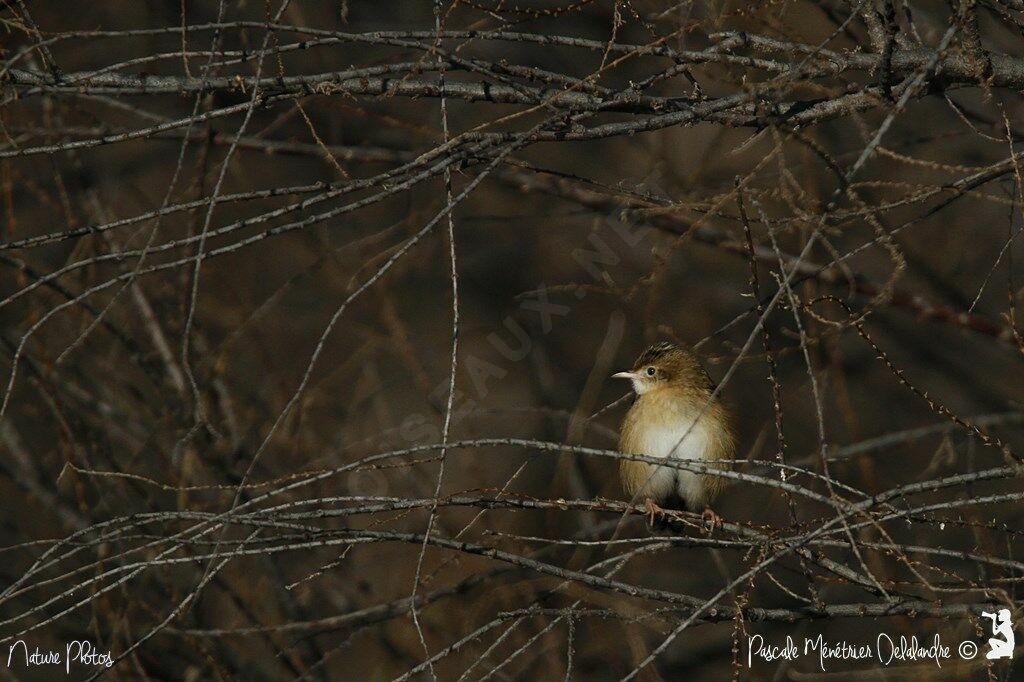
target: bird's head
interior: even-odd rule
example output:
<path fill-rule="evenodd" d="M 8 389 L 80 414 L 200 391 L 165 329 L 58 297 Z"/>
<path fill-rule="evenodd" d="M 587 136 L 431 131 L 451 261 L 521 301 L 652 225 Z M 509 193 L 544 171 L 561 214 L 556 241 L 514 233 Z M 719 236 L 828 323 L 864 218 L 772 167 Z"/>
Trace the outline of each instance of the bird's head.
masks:
<path fill-rule="evenodd" d="M 631 370 L 616 373 L 611 376 L 630 380 L 637 395 L 642 395 L 647 392 L 667 387 L 686 388 L 703 387 L 708 381 L 702 367 L 692 352 L 668 342 L 662 342 L 649 347 L 639 356 Z"/>

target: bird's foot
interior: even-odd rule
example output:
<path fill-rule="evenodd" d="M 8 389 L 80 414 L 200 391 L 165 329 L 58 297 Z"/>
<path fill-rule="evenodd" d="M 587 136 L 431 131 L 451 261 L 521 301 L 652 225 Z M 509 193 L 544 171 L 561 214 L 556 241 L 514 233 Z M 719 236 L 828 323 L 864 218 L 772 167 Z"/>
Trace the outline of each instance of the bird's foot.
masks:
<path fill-rule="evenodd" d="M 709 535 L 713 534 L 716 528 L 722 527 L 723 521 L 721 517 L 709 507 L 706 508 L 702 514 L 702 524 Z"/>
<path fill-rule="evenodd" d="M 646 498 L 644 508 L 649 517 L 649 526 L 653 528 L 655 524 L 655 518 L 663 519 L 665 516 L 665 510 L 654 502 L 654 501 L 651 497 Z"/>

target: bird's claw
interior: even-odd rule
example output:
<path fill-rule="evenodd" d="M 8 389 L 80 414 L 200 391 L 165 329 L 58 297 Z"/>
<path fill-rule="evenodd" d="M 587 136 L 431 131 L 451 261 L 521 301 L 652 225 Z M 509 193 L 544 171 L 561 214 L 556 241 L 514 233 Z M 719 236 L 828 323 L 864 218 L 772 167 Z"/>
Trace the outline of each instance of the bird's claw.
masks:
<path fill-rule="evenodd" d="M 702 524 L 709 535 L 713 534 L 716 528 L 721 528 L 723 524 L 722 518 L 710 508 L 706 508 L 702 514 Z"/>
<path fill-rule="evenodd" d="M 650 498 L 646 498 L 644 507 L 645 511 L 649 517 L 649 526 L 653 527 L 655 522 L 655 517 L 664 518 L 666 512 Z"/>

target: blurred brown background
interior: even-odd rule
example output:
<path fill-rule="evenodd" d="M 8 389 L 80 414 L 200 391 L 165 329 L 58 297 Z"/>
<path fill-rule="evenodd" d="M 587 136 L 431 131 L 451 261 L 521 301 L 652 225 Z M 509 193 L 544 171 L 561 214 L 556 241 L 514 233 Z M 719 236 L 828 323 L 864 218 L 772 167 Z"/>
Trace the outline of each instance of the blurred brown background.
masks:
<path fill-rule="evenodd" d="M 804 349 L 820 395 L 829 475 L 848 502 L 903 486 L 1004 467 L 1020 446 L 1022 359 L 1019 153 L 1022 7 L 1016 2 L 441 2 L 439 41 L 433 3 L 293 2 L 4 3 L 0 185 L 2 309 L 6 396 L 0 430 L 4 556 L 3 637 L 51 649 L 85 637 L 123 659 L 107 674 L 116 679 L 309 679 L 476 678 L 817 679 L 817 658 L 746 667 L 747 635 L 874 642 L 878 633 L 984 642 L 979 604 L 1017 608 L 1019 484 L 1010 471 L 903 495 L 848 516 L 853 528 L 806 547 L 865 578 L 864 584 L 793 552 L 741 582 L 641 668 L 694 608 L 585 583 L 562 569 L 706 600 L 790 540 L 835 518 L 836 509 L 755 481 L 736 482 L 715 509 L 734 525 L 701 546 L 671 546 L 612 501 L 622 499 L 612 458 L 516 445 L 465 445 L 447 450 L 436 519 L 431 512 L 439 467 L 437 444 L 445 424 L 453 334 L 445 169 L 456 197 L 486 174 L 453 209 L 459 314 L 456 378 L 448 441 L 517 438 L 614 450 L 625 403 L 594 415 L 625 391 L 607 379 L 656 339 L 694 344 L 736 415 L 740 471 L 778 482 L 776 412 L 756 304 L 773 302 L 765 321 L 780 398 L 785 462 L 809 470 L 786 480 L 825 496 L 816 410 Z M 928 661 L 882 671 L 876 663 L 838 662 L 830 670 L 1010 680 L 1013 663 L 963 662 L 955 655 L 941 670 Z M 773 236 L 793 278 L 800 324 L 783 294 Z M 455 545 L 421 548 L 429 522 L 431 537 L 505 551 L 518 563 Z M 752 297 L 745 221 L 755 248 L 760 299 Z M 860 604 L 888 604 L 903 616 L 857 617 Z M 47 680 L 45 669 L 14 665 L 6 674 Z M 761 622 L 748 608 L 792 610 Z M 843 300 L 877 348 L 867 342 L 838 303 Z M 344 469 L 299 486 L 303 473 Z M 452 144 L 443 148 L 441 93 Z M 408 609 L 418 574 L 416 619 Z M 919 599 L 937 610 L 900 608 Z"/>

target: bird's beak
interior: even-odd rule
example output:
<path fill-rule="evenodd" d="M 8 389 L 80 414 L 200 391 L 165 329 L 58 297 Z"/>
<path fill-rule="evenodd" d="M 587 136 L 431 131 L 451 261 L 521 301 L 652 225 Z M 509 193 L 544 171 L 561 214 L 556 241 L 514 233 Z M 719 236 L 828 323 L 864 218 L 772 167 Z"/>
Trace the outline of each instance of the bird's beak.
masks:
<path fill-rule="evenodd" d="M 612 375 L 612 378 L 630 379 L 631 380 L 637 377 L 635 373 L 627 371 L 622 371 Z"/>

